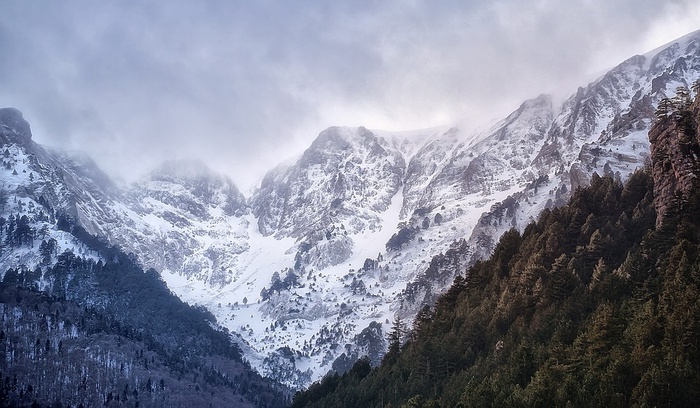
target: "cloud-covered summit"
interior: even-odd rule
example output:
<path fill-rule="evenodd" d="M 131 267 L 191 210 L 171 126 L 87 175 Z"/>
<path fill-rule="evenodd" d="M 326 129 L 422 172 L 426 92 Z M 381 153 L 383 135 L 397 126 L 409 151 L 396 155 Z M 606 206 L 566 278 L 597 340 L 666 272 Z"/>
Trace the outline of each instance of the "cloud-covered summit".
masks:
<path fill-rule="evenodd" d="M 700 4 L 690 1 L 590 1 L 574 3 L 544 0 L 476 2 L 402 0 L 341 3 L 328 1 L 288 2 L 205 1 L 199 2 L 69 0 L 64 2 L 11 0 L 4 2 L 0 20 L 0 105 L 18 107 L 32 124 L 36 139 L 41 143 L 86 150 L 113 174 L 128 179 L 145 172 L 167 158 L 199 158 L 245 187 L 281 158 L 302 150 L 322 129 L 335 124 L 397 130 L 432 126 L 458 120 L 476 121 L 504 115 L 523 100 L 543 92 L 570 94 L 580 84 L 625 58 L 643 52 L 698 28 Z"/>

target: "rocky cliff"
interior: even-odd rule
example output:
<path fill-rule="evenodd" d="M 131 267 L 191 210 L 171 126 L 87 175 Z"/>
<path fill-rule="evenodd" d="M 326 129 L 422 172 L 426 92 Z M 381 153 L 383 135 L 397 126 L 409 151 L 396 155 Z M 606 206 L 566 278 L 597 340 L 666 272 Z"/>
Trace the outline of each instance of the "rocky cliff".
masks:
<path fill-rule="evenodd" d="M 700 136 L 698 132 L 698 123 L 700 123 L 700 98 L 695 97 L 695 101 L 691 103 L 687 88 L 680 87 L 677 96 L 672 100 L 668 99 L 661 101 L 657 113 L 659 118 L 648 134 L 651 146 L 652 169 L 655 182 L 654 189 L 654 203 L 657 215 L 657 227 L 662 226 L 667 219 L 690 209 L 687 207 L 697 205 L 694 198 L 700 189 Z M 695 90 L 700 90 L 696 85 Z"/>

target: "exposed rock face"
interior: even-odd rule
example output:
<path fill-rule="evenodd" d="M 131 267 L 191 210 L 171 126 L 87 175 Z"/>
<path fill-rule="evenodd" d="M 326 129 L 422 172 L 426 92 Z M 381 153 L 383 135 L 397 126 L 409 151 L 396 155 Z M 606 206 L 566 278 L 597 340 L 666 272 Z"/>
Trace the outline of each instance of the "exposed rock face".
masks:
<path fill-rule="evenodd" d="M 369 228 L 377 228 L 372 212 L 381 212 L 387 209 L 393 196 L 399 190 L 405 167 L 404 159 L 400 152 L 393 148 L 383 139 L 364 128 L 352 129 L 333 127 L 322 132 L 296 163 L 282 172 L 271 172 L 263 181 L 260 189 L 251 200 L 254 212 L 257 217 L 260 231 L 265 235 L 277 234 L 281 236 L 308 237 L 325 232 L 334 222 L 345 221 L 354 232 Z M 353 215 L 358 209 L 367 211 L 366 217 Z"/>
<path fill-rule="evenodd" d="M 143 192 L 163 202 L 186 211 L 193 217 L 201 218 L 206 216 L 206 207 L 221 207 L 225 214 L 230 216 L 239 215 L 244 215 L 247 211 L 245 199 L 234 184 L 229 178 L 216 174 L 207 168 L 205 164 L 199 161 L 168 161 L 150 175 L 148 182 L 152 183 L 150 189 Z M 182 191 L 173 191 L 172 186 L 180 186 Z"/>
<path fill-rule="evenodd" d="M 541 147 L 554 115 L 551 98 L 545 94 L 524 102 L 518 109 L 486 131 L 469 137 L 463 129 L 452 128 L 438 139 L 430 140 L 412 157 L 409 163 L 404 188 L 404 203 L 401 216 L 409 216 L 417 210 L 438 208 L 450 201 L 460 201 L 463 206 L 471 204 L 464 198 L 469 196 L 482 198 L 515 188 L 531 181 L 534 176 L 529 170 L 533 160 Z"/>
<path fill-rule="evenodd" d="M 91 234 L 99 236 L 107 236 L 105 221 L 114 218 L 106 204 L 119 198 L 119 191 L 109 177 L 101 171 L 92 159 L 81 153 L 59 151 L 41 146 L 32 141 L 30 127 L 19 110 L 12 108 L 0 109 L 0 143 L 3 167 L 7 174 L 0 174 L 3 184 L 2 189 L 8 194 L 34 201 L 41 204 L 45 213 L 69 218 L 80 225 Z"/>
<path fill-rule="evenodd" d="M 4 108 L 0 110 L 0 122 L 5 131 L 2 132 L 3 144 L 8 143 L 26 143 L 31 139 L 32 135 L 30 129 L 29 123 L 23 118 L 22 114 L 19 110 L 12 108 Z"/>
<path fill-rule="evenodd" d="M 303 264 L 321 268 L 339 264 L 350 257 L 354 243 L 347 235 L 382 229 L 381 218 L 377 215 L 386 211 L 402 185 L 406 164 L 403 153 L 393 140 L 379 136 L 362 127 L 354 129 L 339 127 L 332 127 L 322 132 L 295 164 L 285 168 L 280 168 L 269 173 L 251 199 L 252 210 L 257 219 L 260 232 L 267 236 L 273 235 L 278 238 L 292 237 L 310 248 L 299 253 Z"/>
<path fill-rule="evenodd" d="M 658 121 L 648 134 L 651 145 L 652 169 L 654 181 L 654 200 L 657 216 L 657 227 L 661 226 L 665 219 L 681 212 L 700 188 L 700 140 L 698 136 L 698 124 L 700 120 L 700 98 L 697 98 L 689 110 L 682 111 Z"/>
<path fill-rule="evenodd" d="M 219 287 L 231 282 L 234 278 L 233 265 L 237 255 L 248 249 L 247 222 L 243 218 L 249 211 L 244 198 L 231 180 L 208 169 L 202 162 L 180 160 L 167 162 L 149 175 L 146 179 L 134 184 L 125 194 L 125 206 L 114 205 L 114 209 L 120 221 L 113 226 L 110 238 L 113 242 L 136 253 L 143 264 L 161 271 L 167 270 L 176 271 L 185 277 L 202 280 L 215 287 Z"/>

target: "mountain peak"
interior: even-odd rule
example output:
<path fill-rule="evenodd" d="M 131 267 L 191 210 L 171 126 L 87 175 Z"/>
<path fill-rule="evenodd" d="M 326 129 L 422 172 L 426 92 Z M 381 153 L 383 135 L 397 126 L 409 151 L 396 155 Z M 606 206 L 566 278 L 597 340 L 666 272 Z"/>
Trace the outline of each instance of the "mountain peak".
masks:
<path fill-rule="evenodd" d="M 552 96 L 545 94 L 538 95 L 538 97 L 526 100 L 521 104 L 517 110 L 512 113 L 506 118 L 505 122 L 512 122 L 519 118 L 522 120 L 531 120 L 535 117 L 543 115 L 550 119 L 553 114 Z"/>
<path fill-rule="evenodd" d="M 3 138 L 7 138 L 10 142 L 19 143 L 25 143 L 31 140 L 32 136 L 29 123 L 24 119 L 22 113 L 18 109 L 12 108 L 2 108 L 0 111 L 0 124 L 3 128 L 2 133 Z M 7 133 L 5 129 L 12 131 Z"/>
<path fill-rule="evenodd" d="M 547 94 L 541 94 L 535 98 L 529 99 L 522 103 L 520 107 L 525 108 L 540 106 L 550 106 L 552 103 L 552 99 L 551 95 Z"/>
<path fill-rule="evenodd" d="M 179 160 L 168 160 L 163 163 L 149 175 L 149 179 L 156 181 L 172 181 L 176 180 L 183 181 L 193 181 L 214 176 L 215 174 L 204 162 L 198 159 L 183 159 Z"/>
<path fill-rule="evenodd" d="M 372 133 L 368 131 L 363 127 L 358 128 L 354 128 L 338 126 L 332 126 L 322 131 L 312 143 L 307 152 L 311 152 L 324 151 L 328 149 L 347 149 L 353 142 L 361 137 L 371 137 Z"/>
<path fill-rule="evenodd" d="M 138 197 L 144 194 L 167 204 L 187 211 L 189 215 L 201 219 L 207 219 L 211 217 L 208 211 L 209 207 L 221 207 L 226 215 L 243 215 L 246 210 L 246 200 L 231 179 L 212 170 L 201 160 L 171 160 L 165 162 L 155 170 L 142 182 L 136 184 L 133 189 Z"/>

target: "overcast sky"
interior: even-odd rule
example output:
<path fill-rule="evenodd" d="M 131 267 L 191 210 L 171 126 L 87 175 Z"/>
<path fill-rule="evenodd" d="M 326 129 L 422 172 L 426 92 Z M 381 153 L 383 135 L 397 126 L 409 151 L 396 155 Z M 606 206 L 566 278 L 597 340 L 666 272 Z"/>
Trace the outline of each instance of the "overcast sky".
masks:
<path fill-rule="evenodd" d="M 458 0 L 296 1 L 54 0 L 0 0 L 0 105 L 18 107 L 32 126 L 35 141 L 46 145 L 86 151 L 112 176 L 130 181 L 169 158 L 199 158 L 230 177 L 244 190 L 280 161 L 304 150 L 326 126 L 343 125 L 392 130 L 425 128 L 467 119 L 476 122 L 505 116 L 525 99 L 547 92 L 562 98 L 628 57 L 651 50 L 700 27 L 700 3 L 696 0 L 578 0 L 516 0 L 482 1 Z"/>

